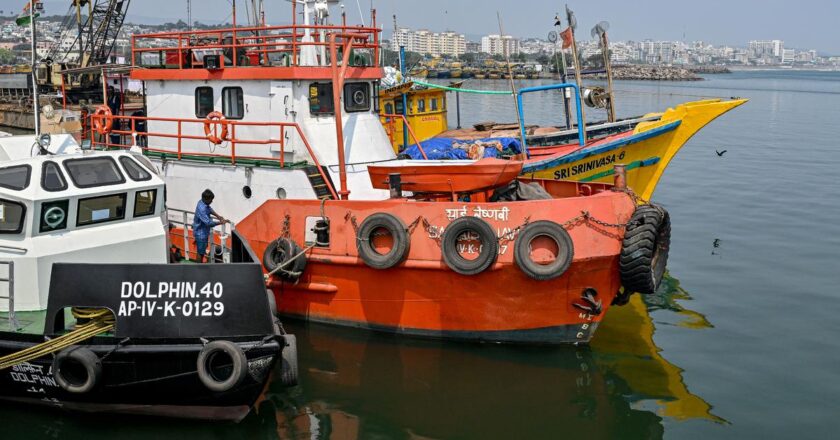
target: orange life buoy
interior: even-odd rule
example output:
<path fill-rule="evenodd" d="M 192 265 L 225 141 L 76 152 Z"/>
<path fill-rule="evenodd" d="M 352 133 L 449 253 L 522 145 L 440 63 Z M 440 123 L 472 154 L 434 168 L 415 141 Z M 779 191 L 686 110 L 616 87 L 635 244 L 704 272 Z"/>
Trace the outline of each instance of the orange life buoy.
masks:
<path fill-rule="evenodd" d="M 217 145 L 228 139 L 228 127 L 229 123 L 224 115 L 221 112 L 215 111 L 208 114 L 204 123 L 204 131 L 206 136 L 209 141 Z"/>
<path fill-rule="evenodd" d="M 99 105 L 93 113 L 91 117 L 93 129 L 102 136 L 111 132 L 113 124 L 113 116 L 109 107 L 105 105 Z"/>

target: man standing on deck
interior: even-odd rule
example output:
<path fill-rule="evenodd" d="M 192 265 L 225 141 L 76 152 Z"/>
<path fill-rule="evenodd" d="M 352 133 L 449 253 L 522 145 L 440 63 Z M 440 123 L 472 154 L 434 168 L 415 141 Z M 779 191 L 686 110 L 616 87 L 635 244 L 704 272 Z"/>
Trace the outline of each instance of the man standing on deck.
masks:
<path fill-rule="evenodd" d="M 204 263 L 210 235 L 213 228 L 223 223 L 227 222 L 227 220 L 215 212 L 210 206 L 214 199 L 215 195 L 210 189 L 206 189 L 202 194 L 201 199 L 197 204 L 194 215 L 193 232 L 195 239 L 197 258 L 199 262 Z M 219 221 L 214 221 L 212 217 L 216 217 Z"/>

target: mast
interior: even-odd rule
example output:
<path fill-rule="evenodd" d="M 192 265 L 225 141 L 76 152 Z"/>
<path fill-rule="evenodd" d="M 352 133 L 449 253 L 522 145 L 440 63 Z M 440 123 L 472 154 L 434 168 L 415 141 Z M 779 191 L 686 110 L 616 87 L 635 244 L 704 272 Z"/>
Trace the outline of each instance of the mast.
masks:
<path fill-rule="evenodd" d="M 606 30 L 600 34 L 605 67 L 607 78 L 609 102 L 608 113 L 608 118 L 609 122 L 615 122 L 616 118 L 614 104 L 613 82 L 610 57 L 607 34 Z"/>
<path fill-rule="evenodd" d="M 31 37 L 31 69 L 33 93 L 33 104 L 34 126 L 36 136 L 40 136 L 41 132 L 40 125 L 40 114 L 38 90 L 37 73 L 36 75 L 37 65 L 36 41 L 37 37 L 35 13 L 36 0 L 31 0 L 29 5 Z"/>
<path fill-rule="evenodd" d="M 581 96 L 583 95 L 581 72 L 581 67 L 578 55 L 575 33 L 576 23 L 573 12 L 569 9 L 567 4 L 566 8 L 567 16 L 569 23 L 569 29 L 571 30 L 572 50 L 572 54 L 575 67 L 575 76 L 578 89 L 577 93 Z M 578 121 L 579 129 L 582 130 L 584 142 L 586 138 L 586 119 L 585 106 L 580 106 L 582 120 Z"/>
<path fill-rule="evenodd" d="M 81 67 L 84 55 L 83 32 L 83 25 L 81 21 L 81 12 L 82 0 L 75 0 L 76 8 L 76 14 L 78 34 L 79 46 L 79 58 L 78 62 Z"/>
<path fill-rule="evenodd" d="M 515 86 L 510 60 L 509 47 L 507 40 L 506 42 L 500 12 L 497 11 L 497 17 L 499 25 L 500 35 L 500 39 L 503 43 L 503 47 L 506 60 L 507 67 L 512 96 L 515 104 L 515 108 L 519 108 L 517 97 L 517 92 Z M 520 128 L 521 145 L 525 146 L 525 136 L 524 134 L 525 130 L 520 113 L 517 110 L 517 121 Z"/>

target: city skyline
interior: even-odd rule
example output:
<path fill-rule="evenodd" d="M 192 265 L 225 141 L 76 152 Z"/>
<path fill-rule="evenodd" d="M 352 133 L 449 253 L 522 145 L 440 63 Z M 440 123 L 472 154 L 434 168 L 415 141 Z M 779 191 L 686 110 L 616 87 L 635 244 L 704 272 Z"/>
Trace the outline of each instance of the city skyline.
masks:
<path fill-rule="evenodd" d="M 603 19 L 611 23 L 610 36 L 616 40 L 703 41 L 711 44 L 745 47 L 750 40 L 782 39 L 788 47 L 800 49 L 816 49 L 822 56 L 840 55 L 840 30 L 833 22 L 840 13 L 840 3 L 832 4 L 814 0 L 802 0 L 792 7 L 789 1 L 767 0 L 759 2 L 733 2 L 726 0 L 707 0 L 702 6 L 690 4 L 675 9 L 673 1 L 647 0 L 632 3 L 615 0 L 601 2 L 568 1 L 569 6 L 575 11 L 578 21 L 578 40 L 588 40 L 590 28 Z M 543 38 L 553 29 L 554 14 L 562 11 L 565 3 L 545 0 L 528 0 L 528 8 L 515 8 L 505 0 L 426 0 L 421 3 L 402 0 L 358 0 L 344 0 L 349 23 L 360 22 L 359 9 L 363 11 L 365 23 L 370 24 L 367 9 L 372 5 L 376 8 L 387 39 L 393 30 L 392 15 L 397 13 L 398 26 L 440 32 L 449 30 L 465 34 L 470 41 L 480 36 L 499 33 L 496 11 L 501 12 L 506 33 L 522 39 Z M 134 23 L 156 24 L 186 20 L 186 0 L 135 0 L 127 19 Z M 215 25 L 230 20 L 230 0 L 193 0 L 193 20 Z M 291 5 L 285 1 L 266 2 L 267 19 L 273 23 L 287 23 L 290 19 Z M 67 13 L 69 0 L 45 0 L 48 15 Z M 239 1 L 238 20 L 245 21 L 244 1 Z M 8 5 L 16 14 L 21 5 Z"/>

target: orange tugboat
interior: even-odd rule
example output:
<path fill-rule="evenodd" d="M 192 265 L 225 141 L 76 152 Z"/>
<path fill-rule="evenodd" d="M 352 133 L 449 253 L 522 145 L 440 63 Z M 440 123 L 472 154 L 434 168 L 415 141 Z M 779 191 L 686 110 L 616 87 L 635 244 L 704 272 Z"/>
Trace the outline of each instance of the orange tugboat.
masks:
<path fill-rule="evenodd" d="M 670 230 L 666 212 L 647 206 L 637 207 L 629 193 L 611 185 L 508 178 L 489 185 L 487 180 L 475 179 L 466 169 L 487 167 L 496 170 L 496 163 L 478 164 L 447 172 L 439 167 L 425 167 L 429 183 L 424 185 L 421 170 L 397 166 L 387 167 L 392 198 L 378 201 L 324 200 L 275 200 L 266 202 L 237 226 L 239 231 L 250 239 L 258 253 L 262 251 L 281 313 L 309 320 L 419 336 L 497 342 L 557 344 L 588 342 L 609 306 L 624 299 L 618 290 L 648 291 L 656 287 L 664 271 Z M 403 180 L 417 179 L 411 196 L 401 195 Z M 460 191 L 455 194 L 439 192 L 439 181 L 448 181 Z M 371 172 L 372 183 L 377 186 L 382 173 Z"/>

